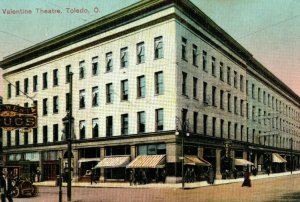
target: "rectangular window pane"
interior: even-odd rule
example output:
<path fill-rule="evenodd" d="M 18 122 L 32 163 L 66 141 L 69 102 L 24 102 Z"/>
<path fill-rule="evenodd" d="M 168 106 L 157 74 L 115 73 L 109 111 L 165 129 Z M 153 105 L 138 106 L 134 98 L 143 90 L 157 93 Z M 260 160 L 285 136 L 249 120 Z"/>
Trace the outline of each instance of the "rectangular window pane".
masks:
<path fill-rule="evenodd" d="M 187 60 L 187 46 L 186 48 L 187 44 L 187 38 L 186 40 L 183 36 L 182 39 L 182 52 L 181 56 L 182 54 L 182 59 L 185 60 Z"/>
<path fill-rule="evenodd" d="M 145 76 L 139 76 L 138 78 L 137 76 L 137 81 L 138 87 L 137 85 L 138 90 L 137 95 L 139 97 L 143 97 L 141 98 L 145 97 L 146 90 L 145 81 Z"/>
<path fill-rule="evenodd" d="M 93 119 L 92 120 L 92 137 L 95 138 L 99 137 L 99 119 L 97 118 Z"/>
<path fill-rule="evenodd" d="M 112 90 L 113 86 L 112 83 L 108 83 L 110 84 L 106 84 L 106 103 L 112 103 L 113 101 L 113 88 Z"/>
<path fill-rule="evenodd" d="M 138 43 L 137 46 L 137 51 L 136 49 L 137 53 L 137 64 L 144 63 L 145 61 L 145 49 L 144 42 L 140 42 L 142 43 Z"/>
<path fill-rule="evenodd" d="M 121 65 L 120 63 L 121 68 L 127 68 L 128 66 L 128 48 L 126 47 L 124 48 L 122 48 L 120 52 L 120 57 Z"/>
<path fill-rule="evenodd" d="M 111 137 L 113 134 L 113 118 L 112 116 L 108 116 L 107 118 L 106 116 L 106 135 L 107 137 Z"/>
<path fill-rule="evenodd" d="M 93 87 L 92 90 L 92 106 L 98 106 L 99 104 L 98 100 L 99 98 L 99 93 L 97 85 L 96 87 Z"/>
<path fill-rule="evenodd" d="M 121 82 L 121 100 L 128 100 L 128 80 L 124 80 L 122 81 Z"/>
<path fill-rule="evenodd" d="M 164 128 L 164 114 L 163 109 L 156 109 L 156 131 L 162 131 Z"/>
<path fill-rule="evenodd" d="M 121 117 L 121 134 L 124 135 L 128 135 L 128 114 L 122 114 Z"/>
<path fill-rule="evenodd" d="M 80 120 L 82 121 L 79 121 L 79 127 L 80 135 L 80 139 L 85 139 L 86 138 L 85 133 L 86 124 L 84 120 Z"/>
<path fill-rule="evenodd" d="M 53 72 L 53 86 L 57 86 L 58 84 L 58 69 L 54 69 Z"/>
<path fill-rule="evenodd" d="M 71 65 L 67 65 L 66 68 L 66 83 L 69 83 L 70 81 L 70 75 L 69 77 L 71 70 Z"/>
<path fill-rule="evenodd" d="M 47 78 L 47 72 L 46 72 L 44 73 L 43 74 L 43 89 L 46 89 L 48 87 Z"/>
<path fill-rule="evenodd" d="M 27 94 L 28 92 L 29 80 L 30 79 L 26 78 L 24 80 L 24 93 Z"/>
<path fill-rule="evenodd" d="M 84 79 L 85 77 L 85 61 L 80 61 L 79 64 L 79 79 Z"/>
<path fill-rule="evenodd" d="M 163 72 L 156 72 L 155 75 L 155 92 L 158 96 L 159 95 L 163 94 L 164 89 L 163 78 Z"/>
<path fill-rule="evenodd" d="M 98 74 L 98 57 L 93 57 L 92 60 L 92 75 L 94 76 Z"/>
<path fill-rule="evenodd" d="M 154 39 L 154 49 L 155 59 L 158 59 L 163 58 L 163 39 L 161 36 Z"/>
<path fill-rule="evenodd" d="M 80 109 L 85 108 L 85 90 L 80 90 L 79 93 L 79 105 Z"/>
<path fill-rule="evenodd" d="M 109 72 L 113 70 L 113 63 L 112 52 L 108 52 L 110 53 L 106 53 L 106 72 Z"/>
<path fill-rule="evenodd" d="M 145 121 L 146 117 L 145 112 L 138 112 L 138 132 L 141 133 L 145 132 L 145 127 L 146 121 L 145 123 L 146 119 Z"/>

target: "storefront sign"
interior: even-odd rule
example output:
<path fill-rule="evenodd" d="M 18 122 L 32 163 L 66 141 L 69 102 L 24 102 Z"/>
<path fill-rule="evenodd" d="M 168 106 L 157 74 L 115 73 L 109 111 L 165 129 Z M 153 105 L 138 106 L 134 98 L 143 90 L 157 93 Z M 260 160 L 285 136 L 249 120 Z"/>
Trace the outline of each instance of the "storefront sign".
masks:
<path fill-rule="evenodd" d="M 17 128 L 30 128 L 37 127 L 37 108 L 35 107 L 22 107 L 15 105 L 6 104 L 4 105 L 0 105 L 0 127 L 4 129 L 5 130 L 9 131 L 13 130 Z"/>

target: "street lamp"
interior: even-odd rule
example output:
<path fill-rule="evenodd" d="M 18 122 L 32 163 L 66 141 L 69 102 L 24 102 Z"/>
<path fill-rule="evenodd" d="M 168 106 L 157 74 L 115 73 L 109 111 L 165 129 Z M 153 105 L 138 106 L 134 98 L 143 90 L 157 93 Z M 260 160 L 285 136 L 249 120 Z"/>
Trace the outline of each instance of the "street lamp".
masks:
<path fill-rule="evenodd" d="M 292 175 L 293 167 L 293 138 L 291 138 L 291 142 L 290 151 L 291 155 L 290 164 L 291 173 Z"/>
<path fill-rule="evenodd" d="M 59 187 L 59 202 L 62 202 L 62 180 L 61 165 L 61 153 L 60 151 L 58 159 L 59 161 L 59 167 L 58 165 L 59 169 L 59 181 L 58 179 Z"/>
<path fill-rule="evenodd" d="M 179 136 L 180 135 L 180 131 L 178 129 L 179 125 L 181 128 L 181 149 L 182 167 L 181 171 L 182 177 L 182 189 L 184 189 L 185 184 L 184 167 L 184 137 L 190 135 L 188 131 L 189 131 L 189 121 L 185 119 L 184 118 L 181 122 L 180 118 L 176 117 L 176 130 L 175 135 Z"/>

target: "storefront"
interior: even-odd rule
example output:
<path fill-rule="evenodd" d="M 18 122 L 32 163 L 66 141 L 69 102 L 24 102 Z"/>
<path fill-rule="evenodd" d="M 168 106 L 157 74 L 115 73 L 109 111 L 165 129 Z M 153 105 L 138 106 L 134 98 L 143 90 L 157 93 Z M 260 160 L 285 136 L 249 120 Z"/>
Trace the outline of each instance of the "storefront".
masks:
<path fill-rule="evenodd" d="M 59 175 L 59 163 L 58 159 L 59 155 L 59 151 L 47 151 L 43 153 L 42 170 L 42 180 L 44 181 L 51 180 L 55 180 L 57 175 Z"/>
<path fill-rule="evenodd" d="M 91 169 L 95 167 L 100 161 L 100 148 L 98 147 L 94 147 L 90 148 L 83 148 L 78 150 L 79 154 L 78 165 L 78 171 L 79 181 L 89 181 L 90 179 Z M 95 175 L 98 176 L 100 175 L 99 171 L 96 170 L 96 171 Z"/>

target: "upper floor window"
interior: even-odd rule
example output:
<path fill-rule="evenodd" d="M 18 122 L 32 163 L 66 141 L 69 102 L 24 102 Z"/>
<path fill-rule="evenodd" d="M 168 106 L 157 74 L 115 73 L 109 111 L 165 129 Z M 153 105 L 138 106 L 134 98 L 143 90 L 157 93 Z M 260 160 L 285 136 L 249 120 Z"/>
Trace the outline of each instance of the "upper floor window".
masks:
<path fill-rule="evenodd" d="M 244 91 L 244 79 L 243 75 L 240 75 L 240 91 Z"/>
<path fill-rule="evenodd" d="M 197 98 L 198 96 L 197 97 L 198 89 L 198 79 L 195 77 L 193 77 L 193 98 Z"/>
<path fill-rule="evenodd" d="M 206 51 L 203 51 L 202 59 L 202 63 L 203 71 L 207 71 L 207 55 Z"/>
<path fill-rule="evenodd" d="M 10 98 L 12 97 L 12 84 L 10 83 L 8 84 L 7 93 L 7 97 Z"/>
<path fill-rule="evenodd" d="M 161 131 L 165 128 L 162 126 L 164 126 L 163 122 L 164 114 L 163 109 L 156 109 L 156 131 Z"/>
<path fill-rule="evenodd" d="M 137 97 L 143 97 L 141 98 L 145 97 L 146 89 L 145 80 L 145 76 L 140 76 L 138 77 L 137 78 Z"/>
<path fill-rule="evenodd" d="M 197 46 L 193 44 L 193 64 L 194 66 L 198 66 L 198 47 Z"/>
<path fill-rule="evenodd" d="M 145 132 L 146 122 L 146 115 L 144 111 L 140 112 L 138 112 L 138 133 L 142 133 Z"/>
<path fill-rule="evenodd" d="M 58 140 L 59 132 L 58 128 L 58 124 L 53 124 L 53 142 L 57 142 Z"/>
<path fill-rule="evenodd" d="M 113 118 L 112 116 L 108 116 L 107 118 L 106 116 L 106 135 L 107 137 L 111 137 L 113 134 Z"/>
<path fill-rule="evenodd" d="M 203 82 L 203 103 L 208 104 L 207 89 L 207 83 L 205 82 Z"/>
<path fill-rule="evenodd" d="M 80 137 L 80 139 L 85 139 L 85 129 L 86 131 L 85 127 L 86 128 L 85 124 L 85 120 L 81 120 L 79 123 Z"/>
<path fill-rule="evenodd" d="M 154 51 L 155 59 L 158 59 L 163 58 L 163 37 L 161 36 L 154 39 L 154 49 L 155 47 Z"/>
<path fill-rule="evenodd" d="M 216 74 L 216 60 L 213 56 L 212 58 L 212 75 L 215 76 Z"/>
<path fill-rule="evenodd" d="M 58 96 L 54 96 L 53 99 L 53 113 L 58 113 L 59 108 L 58 107 L 58 102 L 59 104 L 58 100 Z"/>
<path fill-rule="evenodd" d="M 79 64 L 79 79 L 84 79 L 85 77 L 85 61 L 80 61 Z"/>
<path fill-rule="evenodd" d="M 212 86 L 212 106 L 216 106 L 216 87 L 214 86 Z"/>
<path fill-rule="evenodd" d="M 29 138 L 28 132 L 24 132 L 24 145 L 28 145 L 28 144 L 29 140 L 28 142 Z"/>
<path fill-rule="evenodd" d="M 182 95 L 187 95 L 187 88 L 186 84 L 187 78 L 187 73 L 183 72 L 182 73 Z"/>
<path fill-rule="evenodd" d="M 232 94 L 228 93 L 227 100 L 227 106 L 228 112 L 231 112 L 231 95 Z"/>
<path fill-rule="evenodd" d="M 47 72 L 46 72 L 44 73 L 43 74 L 43 89 L 46 89 L 48 87 L 47 76 Z"/>
<path fill-rule="evenodd" d="M 39 89 L 37 88 L 38 86 L 38 78 L 36 74 L 34 77 L 33 75 L 33 92 L 35 92 Z"/>
<path fill-rule="evenodd" d="M 58 69 L 54 69 L 53 72 L 53 86 L 57 86 L 58 84 Z"/>
<path fill-rule="evenodd" d="M 252 98 L 255 99 L 255 86 L 256 85 L 252 84 Z"/>
<path fill-rule="evenodd" d="M 142 43 L 138 43 L 137 46 L 137 64 L 140 64 L 145 62 L 145 47 L 144 42 L 140 42 Z"/>
<path fill-rule="evenodd" d="M 230 67 L 227 67 L 227 82 L 230 86 L 231 84 L 231 71 Z"/>
<path fill-rule="evenodd" d="M 243 108 L 244 102 L 243 100 L 240 100 L 240 115 L 243 116 L 244 116 Z"/>
<path fill-rule="evenodd" d="M 155 75 L 155 94 L 160 95 L 161 93 L 162 95 L 164 90 L 163 77 L 163 73 L 161 70 L 160 72 L 156 72 Z"/>
<path fill-rule="evenodd" d="M 20 94 L 20 82 L 18 81 L 17 80 L 15 84 L 16 88 L 16 96 L 19 96 Z"/>
<path fill-rule="evenodd" d="M 19 130 L 15 130 L 15 145 L 18 146 L 20 145 L 20 139 Z"/>
<path fill-rule="evenodd" d="M 45 125 L 43 127 L 43 143 L 47 143 L 48 141 L 48 127 L 49 126 Z"/>
<path fill-rule="evenodd" d="M 106 103 L 112 103 L 113 101 L 113 84 L 111 83 L 107 84 L 106 85 Z"/>
<path fill-rule="evenodd" d="M 92 59 L 92 74 L 93 76 L 98 75 L 98 56 L 94 57 Z"/>
<path fill-rule="evenodd" d="M 24 93 L 27 94 L 28 92 L 29 80 L 30 79 L 26 78 L 24 80 Z"/>
<path fill-rule="evenodd" d="M 121 83 L 121 100 L 128 100 L 128 90 L 129 92 L 128 85 L 128 80 L 126 79 L 127 80 L 122 80 Z"/>
<path fill-rule="evenodd" d="M 262 89 L 258 88 L 257 97 L 258 95 L 258 100 L 260 103 L 261 99 L 261 90 Z"/>
<path fill-rule="evenodd" d="M 238 109 L 237 102 L 238 104 L 237 98 L 238 97 L 234 96 L 234 113 L 237 114 L 238 114 Z"/>
<path fill-rule="evenodd" d="M 124 135 L 128 135 L 128 125 L 129 127 L 128 120 L 128 114 L 122 114 L 121 117 L 121 134 Z"/>
<path fill-rule="evenodd" d="M 113 65 L 112 52 L 110 52 L 106 54 L 106 72 L 109 72 L 113 70 Z"/>
<path fill-rule="evenodd" d="M 220 80 L 223 81 L 224 81 L 224 67 L 222 62 L 220 62 Z"/>
<path fill-rule="evenodd" d="M 224 91 L 222 90 L 220 90 L 220 108 L 223 109 L 224 109 L 223 102 L 224 104 L 223 98 L 224 100 Z"/>
<path fill-rule="evenodd" d="M 70 81 L 70 75 L 71 69 L 71 65 L 67 65 L 66 68 L 66 83 L 69 83 Z"/>
<path fill-rule="evenodd" d="M 11 146 L 11 131 L 7 131 L 7 145 L 8 147 Z"/>
<path fill-rule="evenodd" d="M 85 108 L 85 90 L 80 90 L 79 93 L 79 107 L 80 109 Z"/>
<path fill-rule="evenodd" d="M 98 106 L 99 104 L 99 91 L 97 86 L 93 87 L 92 88 L 92 106 Z"/>
<path fill-rule="evenodd" d="M 49 99 L 45 98 L 43 100 L 43 115 L 47 115 L 48 111 L 48 102 L 47 104 L 48 100 Z"/>
<path fill-rule="evenodd" d="M 38 142 L 38 128 L 33 128 L 33 144 L 37 144 Z"/>
<path fill-rule="evenodd" d="M 95 138 L 99 137 L 99 119 L 97 118 L 93 119 L 92 120 L 92 137 Z"/>
<path fill-rule="evenodd" d="M 246 95 L 248 95 L 248 80 L 246 80 Z"/>
<path fill-rule="evenodd" d="M 183 60 L 187 60 L 187 39 L 183 37 L 182 36 L 182 41 L 181 42 L 182 46 L 182 50 L 181 55 Z"/>
<path fill-rule="evenodd" d="M 238 76 L 236 71 L 234 71 L 234 87 L 237 88 L 237 82 Z"/>
<path fill-rule="evenodd" d="M 120 64 L 121 68 L 127 68 L 128 66 L 128 49 L 126 46 L 124 49 L 123 47 L 120 51 Z"/>

